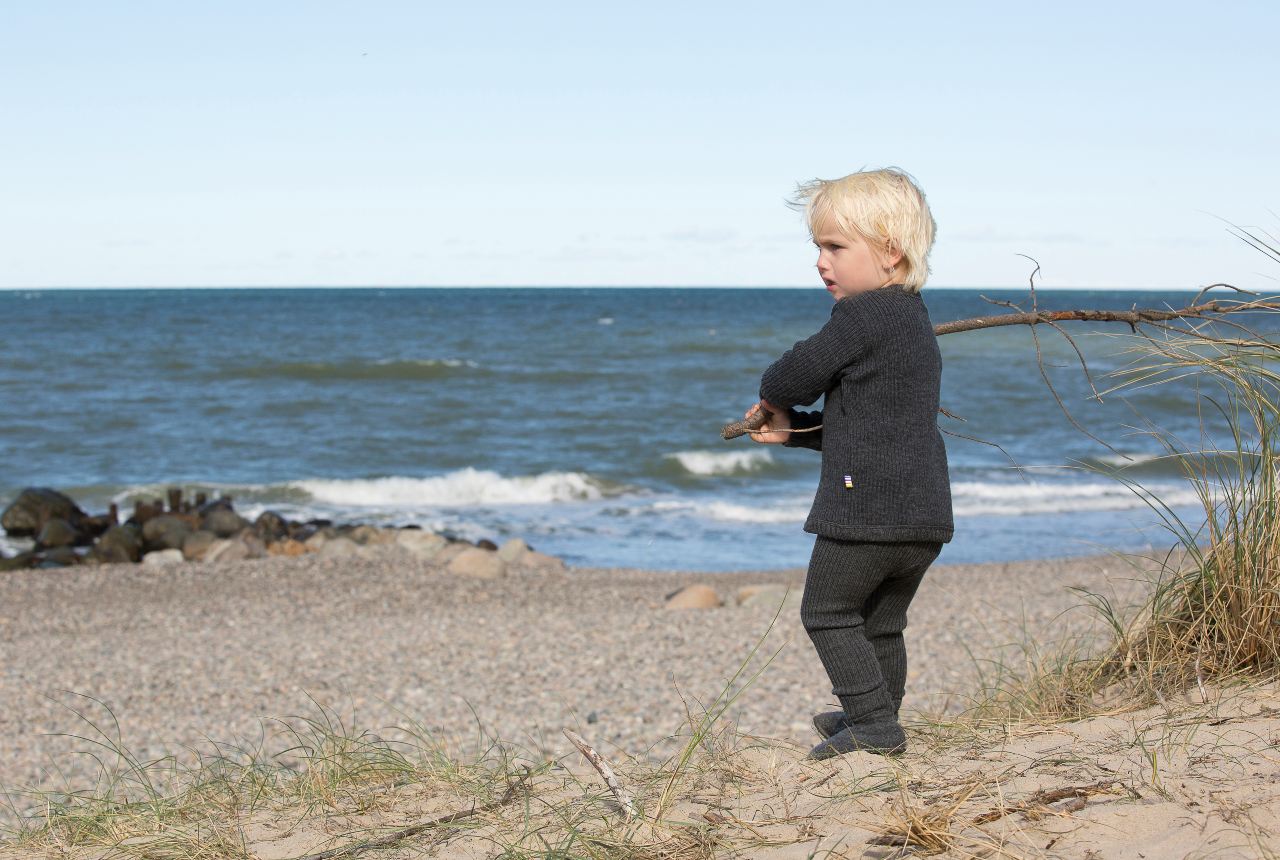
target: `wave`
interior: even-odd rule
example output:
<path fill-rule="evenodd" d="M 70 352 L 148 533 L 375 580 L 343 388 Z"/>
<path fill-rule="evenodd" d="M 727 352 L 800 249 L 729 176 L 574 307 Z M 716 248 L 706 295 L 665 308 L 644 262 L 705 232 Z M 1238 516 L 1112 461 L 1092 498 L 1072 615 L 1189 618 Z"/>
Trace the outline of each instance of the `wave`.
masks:
<path fill-rule="evenodd" d="M 463 507 L 484 505 L 540 504 L 591 500 L 618 494 L 622 488 L 582 472 L 548 472 L 527 476 L 503 476 L 496 472 L 469 467 L 435 477 L 396 477 L 342 480 L 309 480 L 292 482 L 291 486 L 304 490 L 314 501 L 335 506 L 368 507 L 411 507 L 418 506 L 441 507 Z"/>
<path fill-rule="evenodd" d="M 476 361 L 448 358 L 444 359 L 418 359 L 362 361 L 312 362 L 292 362 L 224 368 L 216 373 L 218 379 L 270 379 L 277 378 L 316 381 L 384 380 L 391 381 L 433 380 L 452 377 L 482 368 Z"/>
<path fill-rule="evenodd" d="M 754 473 L 764 469 L 775 462 L 769 450 L 731 451 L 702 451 L 696 450 L 670 453 L 664 455 L 664 459 L 675 460 L 687 473 L 698 476 L 719 476 Z"/>
<path fill-rule="evenodd" d="M 808 504 L 771 504 L 752 506 L 721 501 L 696 502 L 679 500 L 668 500 L 653 503 L 647 506 L 649 510 L 664 513 L 691 513 L 702 518 L 722 522 L 771 524 L 769 523 L 800 523 L 806 519 L 809 509 Z"/>
<path fill-rule="evenodd" d="M 968 481 L 952 483 L 953 512 L 956 517 L 975 516 L 1004 516 L 1143 508 L 1156 499 L 1171 507 L 1199 505 L 1199 497 L 1192 488 L 1180 484 L 1154 485 L 1148 488 L 1149 495 L 1142 496 L 1120 483 L 1068 483 L 1046 482 L 993 483 Z"/>

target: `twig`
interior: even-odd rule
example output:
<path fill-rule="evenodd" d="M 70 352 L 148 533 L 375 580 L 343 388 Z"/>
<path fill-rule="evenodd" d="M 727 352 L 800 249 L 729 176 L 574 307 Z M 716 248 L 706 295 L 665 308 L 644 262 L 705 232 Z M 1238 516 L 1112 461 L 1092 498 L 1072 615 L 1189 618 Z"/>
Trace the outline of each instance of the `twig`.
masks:
<path fill-rule="evenodd" d="M 562 732 L 568 738 L 600 775 L 612 793 L 620 808 L 625 820 L 630 820 L 636 813 L 634 800 L 618 781 L 608 763 L 580 736 L 571 730 L 566 728 Z"/>
<path fill-rule="evenodd" d="M 1223 324 L 1249 332 L 1248 328 L 1220 317 L 1227 314 L 1257 311 L 1280 311 L 1280 300 L 1216 300 L 1198 303 L 1203 291 L 1190 306 L 1179 309 L 1164 310 L 1155 308 L 1122 310 L 1083 309 L 1059 311 L 1040 310 L 1033 303 L 1033 310 L 1025 311 L 1011 302 L 982 297 L 993 304 L 1011 308 L 1016 312 L 953 321 L 939 324 L 934 327 L 935 336 L 1013 325 L 1031 326 L 1033 334 L 1037 325 L 1049 325 L 1071 340 L 1057 323 L 1076 321 L 1085 322 L 1115 322 L 1128 324 L 1135 333 L 1140 332 L 1140 326 L 1150 326 L 1159 330 L 1171 330 L 1207 341 L 1218 340 L 1194 327 L 1184 329 L 1166 325 L 1172 320 L 1198 320 Z M 767 421 L 770 413 L 762 408 L 750 418 L 724 425 L 720 434 L 727 440 L 751 433 Z M 1256 294 L 1225 284 L 1214 284 L 1252 295 Z M 1072 341 L 1072 347 L 1084 362 L 1079 348 Z M 1053 394 L 1065 411 L 1065 407 L 1054 390 Z M 1041 362 L 1041 374 L 1048 380 Z M 1036 301 L 1033 285 L 1032 298 Z M 1095 387 L 1094 395 L 1100 397 Z"/>
<path fill-rule="evenodd" d="M 531 771 L 526 766 L 519 780 L 509 785 L 501 799 L 467 810 L 451 813 L 432 820 L 405 828 L 375 839 L 310 854 L 297 858 L 297 860 L 334 860 L 338 858 L 354 857 L 366 851 L 387 848 L 407 839 L 432 829 L 443 828 L 454 829 L 458 822 L 499 808 L 511 802 L 521 788 L 531 775 Z"/>

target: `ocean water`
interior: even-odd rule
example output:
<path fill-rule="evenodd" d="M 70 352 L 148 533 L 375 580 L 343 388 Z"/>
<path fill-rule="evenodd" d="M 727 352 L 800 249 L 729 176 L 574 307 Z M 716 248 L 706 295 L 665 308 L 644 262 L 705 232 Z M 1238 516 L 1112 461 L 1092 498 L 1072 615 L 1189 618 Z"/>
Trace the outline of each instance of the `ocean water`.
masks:
<path fill-rule="evenodd" d="M 813 538 L 800 529 L 817 483 L 818 453 L 719 438 L 721 424 L 739 418 L 755 400 L 760 373 L 775 357 L 828 320 L 832 300 L 822 289 L 368 289 L 0 290 L 0 501 L 7 503 L 25 485 L 53 486 L 94 512 L 158 496 L 169 486 L 234 496 L 238 510 L 389 524 L 415 523 L 473 538 L 518 536 L 575 564 L 712 571 L 805 565 Z M 1071 424 L 1039 375 L 1031 333 L 1021 326 L 943 336 L 943 407 L 966 420 L 939 419 L 941 427 L 983 442 L 947 435 L 957 532 L 942 561 L 1010 560 L 1168 546 L 1158 504 L 1115 477 L 1085 468 L 1118 465 L 1187 521 L 1202 519 L 1197 500 L 1144 422 L 1193 440 L 1202 432 L 1192 383 L 1148 388 L 1094 401 L 1071 346 L 1047 328 L 1039 336 L 1049 375 L 1078 424 L 1113 447 L 1105 447 Z M 1102 391 L 1133 357 L 1125 326 L 1070 323 Z M 1041 308 L 1181 307 L 1193 292 L 1038 291 Z M 934 323 L 1001 312 L 980 297 L 1024 302 L 1025 290 L 925 290 Z M 11 553 L 24 542 L 0 537 L 0 547 Z"/>

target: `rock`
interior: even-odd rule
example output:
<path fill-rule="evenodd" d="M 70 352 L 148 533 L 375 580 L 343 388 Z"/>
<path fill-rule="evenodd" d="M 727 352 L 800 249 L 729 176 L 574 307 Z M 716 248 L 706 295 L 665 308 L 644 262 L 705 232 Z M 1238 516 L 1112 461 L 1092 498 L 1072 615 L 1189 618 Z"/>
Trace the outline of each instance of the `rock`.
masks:
<path fill-rule="evenodd" d="M 503 543 L 501 547 L 497 549 L 498 557 L 507 563 L 517 563 L 524 554 L 531 551 L 528 546 L 521 538 L 512 538 Z"/>
<path fill-rule="evenodd" d="M 369 525 L 360 525 L 350 530 L 346 536 L 349 539 L 360 545 L 373 545 L 386 543 L 396 540 L 396 530 L 385 530 Z"/>
<path fill-rule="evenodd" d="M 713 588 L 703 584 L 694 584 L 683 588 L 668 597 L 665 604 L 666 609 L 700 609 L 720 607 L 723 603 Z"/>
<path fill-rule="evenodd" d="M 475 547 L 467 547 L 448 563 L 447 571 L 452 574 L 481 579 L 497 579 L 506 575 L 506 564 L 497 556 L 496 552 Z"/>
<path fill-rule="evenodd" d="M 30 487 L 23 490 L 15 501 L 0 514 L 0 526 L 11 536 L 33 537 L 38 534 L 48 520 L 56 518 L 64 520 L 78 531 L 80 522 L 88 516 L 71 498 L 50 488 Z"/>
<path fill-rule="evenodd" d="M 286 519 L 277 513 L 269 510 L 259 515 L 253 526 L 255 534 L 266 544 L 270 544 L 285 537 L 289 534 L 289 525 Z"/>
<path fill-rule="evenodd" d="M 336 537 L 327 540 L 320 546 L 319 555 L 323 558 L 347 558 L 357 555 L 359 545 L 349 538 L 343 537 Z"/>
<path fill-rule="evenodd" d="M 30 568 L 37 562 L 38 556 L 34 551 L 26 551 L 18 554 L 13 557 L 9 558 L 0 559 L 0 572 L 7 571 L 12 571 Z"/>
<path fill-rule="evenodd" d="M 63 546 L 50 549 L 39 554 L 43 561 L 55 562 L 60 566 L 71 566 L 81 564 L 81 558 L 70 546 Z"/>
<path fill-rule="evenodd" d="M 174 515 L 164 514 L 147 520 L 142 527 L 142 534 L 144 546 L 147 550 L 182 549 L 186 539 L 194 530 L 188 520 Z"/>
<path fill-rule="evenodd" d="M 737 592 L 737 604 L 744 607 L 764 605 L 775 609 L 782 603 L 784 609 L 798 607 L 802 597 L 802 588 L 793 586 L 788 590 L 788 586 L 781 584 L 763 584 L 743 587 Z"/>
<path fill-rule="evenodd" d="M 54 517 L 47 520 L 41 528 L 36 538 L 37 547 L 69 547 L 81 542 L 81 533 L 64 519 Z"/>
<path fill-rule="evenodd" d="M 149 567 L 171 567 L 183 563 L 185 559 L 183 550 L 175 548 L 167 548 L 146 553 L 142 558 L 142 565 Z"/>
<path fill-rule="evenodd" d="M 440 565 L 447 565 L 455 558 L 464 552 L 476 548 L 465 542 L 447 541 L 445 545 L 441 548 L 432 559 L 433 563 Z M 484 552 L 484 550 L 478 550 Z"/>
<path fill-rule="evenodd" d="M 267 551 L 269 555 L 277 556 L 298 557 L 308 552 L 307 548 L 303 542 L 290 538 L 286 538 L 267 545 Z"/>
<path fill-rule="evenodd" d="M 479 548 L 491 551 L 495 551 L 499 548 L 493 541 L 486 539 L 481 539 L 475 542 L 475 546 Z"/>
<path fill-rule="evenodd" d="M 315 553 L 319 552 L 323 546 L 330 538 L 322 531 L 313 534 L 306 538 L 303 542 L 308 552 Z"/>
<path fill-rule="evenodd" d="M 267 557 L 266 543 L 253 531 L 252 527 L 247 527 L 237 535 L 236 540 L 244 544 L 248 552 L 247 558 L 254 559 Z"/>
<path fill-rule="evenodd" d="M 396 543 L 410 552 L 416 557 L 424 559 L 433 559 L 447 544 L 446 539 L 439 535 L 421 530 L 400 530 L 396 536 Z"/>
<path fill-rule="evenodd" d="M 530 550 L 522 555 L 518 563 L 522 566 L 531 568 L 543 572 L 561 572 L 565 570 L 565 563 L 561 558 Z"/>
<path fill-rule="evenodd" d="M 212 531 L 200 530 L 189 533 L 182 544 L 182 550 L 184 557 L 188 560 L 203 560 L 207 551 L 219 538 Z"/>
<path fill-rule="evenodd" d="M 112 527 L 102 534 L 95 543 L 91 552 L 98 559 L 107 563 L 137 562 L 140 558 L 141 546 L 140 528 L 126 524 Z"/>
<path fill-rule="evenodd" d="M 232 539 L 216 539 L 208 548 L 204 554 L 202 560 L 207 563 L 217 563 L 244 560 L 249 557 L 249 549 L 243 541 Z"/>
<path fill-rule="evenodd" d="M 211 531 L 221 538 L 229 538 L 234 536 L 250 525 L 245 519 L 241 517 L 228 505 L 221 505 L 210 509 L 205 514 L 202 509 L 200 524 L 201 529 Z"/>

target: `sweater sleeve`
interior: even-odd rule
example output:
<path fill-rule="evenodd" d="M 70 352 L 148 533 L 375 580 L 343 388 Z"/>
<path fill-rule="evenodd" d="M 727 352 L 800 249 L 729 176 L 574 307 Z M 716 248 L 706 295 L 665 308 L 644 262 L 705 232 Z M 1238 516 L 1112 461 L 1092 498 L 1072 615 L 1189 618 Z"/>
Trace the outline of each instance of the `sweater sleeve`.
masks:
<path fill-rule="evenodd" d="M 811 432 L 795 433 L 788 434 L 789 438 L 782 443 L 784 447 L 806 448 L 818 451 L 822 451 L 822 429 L 820 428 Z M 803 412 L 793 409 L 789 409 L 792 429 L 804 429 L 821 425 L 823 421 L 823 411 Z"/>
<path fill-rule="evenodd" d="M 865 349 L 866 341 L 861 322 L 852 301 L 844 298 L 835 304 L 828 322 L 814 335 L 797 343 L 766 369 L 761 379 L 759 398 L 780 409 L 812 404 L 831 387 L 842 369 L 857 359 Z"/>

